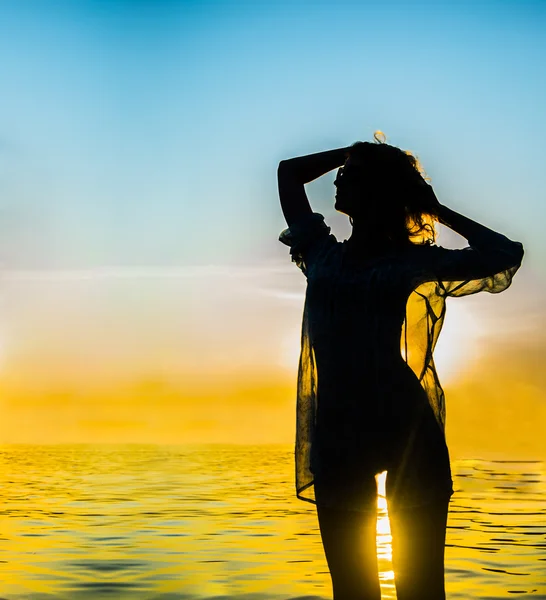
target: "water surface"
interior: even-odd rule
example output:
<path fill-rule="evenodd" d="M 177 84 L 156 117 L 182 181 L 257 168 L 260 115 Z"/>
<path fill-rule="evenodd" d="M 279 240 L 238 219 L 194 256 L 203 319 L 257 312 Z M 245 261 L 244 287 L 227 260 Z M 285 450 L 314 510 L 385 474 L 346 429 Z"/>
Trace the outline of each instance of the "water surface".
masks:
<path fill-rule="evenodd" d="M 291 445 L 243 446 L 63 445 L 55 446 L 0 446 L 1 507 L 0 514 L 0 598 L 38 600 L 98 598 L 167 600 L 232 599 L 258 600 L 299 598 L 331 600 L 332 590 L 313 505 L 295 499 Z M 453 461 L 455 493 L 451 500 L 445 562 L 448 599 L 546 598 L 546 470 L 543 462 Z M 395 598 L 386 505 L 380 500 L 378 515 L 378 555 L 383 598 Z"/>

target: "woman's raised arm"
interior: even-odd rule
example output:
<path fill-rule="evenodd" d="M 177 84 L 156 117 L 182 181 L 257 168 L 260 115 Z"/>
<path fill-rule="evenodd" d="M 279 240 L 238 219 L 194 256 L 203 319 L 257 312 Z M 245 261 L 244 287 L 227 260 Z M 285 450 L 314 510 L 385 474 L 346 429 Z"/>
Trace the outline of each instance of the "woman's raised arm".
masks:
<path fill-rule="evenodd" d="M 279 194 L 282 210 L 289 227 L 294 222 L 312 212 L 305 190 L 304 184 L 308 183 L 330 171 L 343 165 L 348 155 L 348 147 L 336 149 L 284 160 L 279 163 L 277 174 Z"/>
<path fill-rule="evenodd" d="M 499 261 L 498 266 L 504 268 L 509 268 L 521 263 L 524 254 L 523 245 L 519 242 L 511 240 L 502 234 L 494 231 L 487 227 L 453 210 L 442 204 L 438 203 L 437 212 L 437 217 L 438 221 L 458 233 L 469 241 L 470 246 L 488 254 L 494 255 Z"/>
<path fill-rule="evenodd" d="M 523 245 L 519 242 L 511 240 L 505 236 L 439 203 L 431 187 L 426 184 L 429 189 L 430 212 L 441 223 L 455 231 L 468 240 L 470 246 L 459 251 L 436 246 L 429 246 L 423 256 L 428 269 L 428 277 L 432 280 L 439 280 L 445 282 L 461 282 L 452 288 L 448 284 L 445 288 L 447 295 L 466 295 L 483 289 L 495 293 L 507 289 L 513 276 L 521 264 L 524 254 Z"/>

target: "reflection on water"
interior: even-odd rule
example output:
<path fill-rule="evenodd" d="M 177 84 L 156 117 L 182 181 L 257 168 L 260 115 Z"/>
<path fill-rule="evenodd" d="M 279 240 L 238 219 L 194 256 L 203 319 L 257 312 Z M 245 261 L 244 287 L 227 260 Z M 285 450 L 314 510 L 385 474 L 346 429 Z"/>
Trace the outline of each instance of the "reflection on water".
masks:
<path fill-rule="evenodd" d="M 333 598 L 314 506 L 295 499 L 291 446 L 75 446 L 1 446 L 0 463 L 2 503 L 0 513 L 0 598 L 40 600 L 98 598 L 166 600 L 208 598 L 283 599 L 304 597 L 308 600 Z M 542 462 L 490 462 L 466 460 L 453 462 L 455 492 L 450 505 L 446 554 L 447 595 L 449 599 L 546 598 L 546 471 Z M 395 598 L 386 505 L 379 499 L 378 552 L 383 598 Z"/>
<path fill-rule="evenodd" d="M 382 596 L 386 598 L 395 598 L 394 573 L 392 569 L 392 539 L 388 514 L 388 507 L 385 492 L 386 472 L 385 472 L 376 477 L 378 492 L 377 542 L 377 551 L 379 575 L 380 583 L 382 591 Z"/>

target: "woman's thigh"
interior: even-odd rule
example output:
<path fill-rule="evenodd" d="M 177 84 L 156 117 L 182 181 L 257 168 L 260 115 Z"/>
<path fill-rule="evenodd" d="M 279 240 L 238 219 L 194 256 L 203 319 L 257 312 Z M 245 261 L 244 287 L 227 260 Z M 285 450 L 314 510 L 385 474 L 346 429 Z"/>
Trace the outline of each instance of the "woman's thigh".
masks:
<path fill-rule="evenodd" d="M 388 503 L 389 511 L 396 509 L 428 504 L 437 500 L 449 499 L 453 492 L 449 453 L 444 437 L 431 409 L 428 405 L 413 421 L 402 435 L 392 445 L 386 481 L 386 495 Z"/>
<path fill-rule="evenodd" d="M 444 550 L 449 500 L 453 492 L 449 455 L 443 434 L 436 422 L 432 409 L 427 408 L 411 427 L 402 444 L 398 446 L 390 467 L 387 472 L 386 491 L 392 537 L 393 564 L 398 600 L 441 600 L 445 599 L 444 580 Z"/>
<path fill-rule="evenodd" d="M 361 468 L 346 463 L 342 465 L 328 465 L 328 469 L 324 467 L 314 477 L 315 498 L 318 505 L 324 506 L 341 510 L 377 515 L 377 485 L 374 472 L 370 471 L 363 473 Z"/>
<path fill-rule="evenodd" d="M 448 513 L 449 498 L 444 498 L 428 505 L 412 508 L 401 509 L 389 512 L 392 540 L 392 557 L 396 590 L 398 600 L 445 600 L 444 563 L 445 539 Z"/>
<path fill-rule="evenodd" d="M 331 577 L 335 600 L 351 600 L 355 598 L 365 598 L 371 600 L 380 600 L 380 589 L 376 548 L 376 530 L 377 516 L 375 512 L 369 512 L 342 509 L 331 506 L 317 504 L 317 512 L 321 536 L 327 562 Z"/>

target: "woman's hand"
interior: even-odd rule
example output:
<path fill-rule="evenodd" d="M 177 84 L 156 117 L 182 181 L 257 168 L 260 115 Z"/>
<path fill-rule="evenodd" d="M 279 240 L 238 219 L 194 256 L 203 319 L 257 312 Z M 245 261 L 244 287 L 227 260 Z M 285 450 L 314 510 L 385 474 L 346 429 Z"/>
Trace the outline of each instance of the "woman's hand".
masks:
<path fill-rule="evenodd" d="M 442 206 L 438 200 L 433 189 L 431 185 L 427 183 L 423 178 L 421 184 L 423 187 L 424 210 L 432 216 L 438 219 Z"/>

